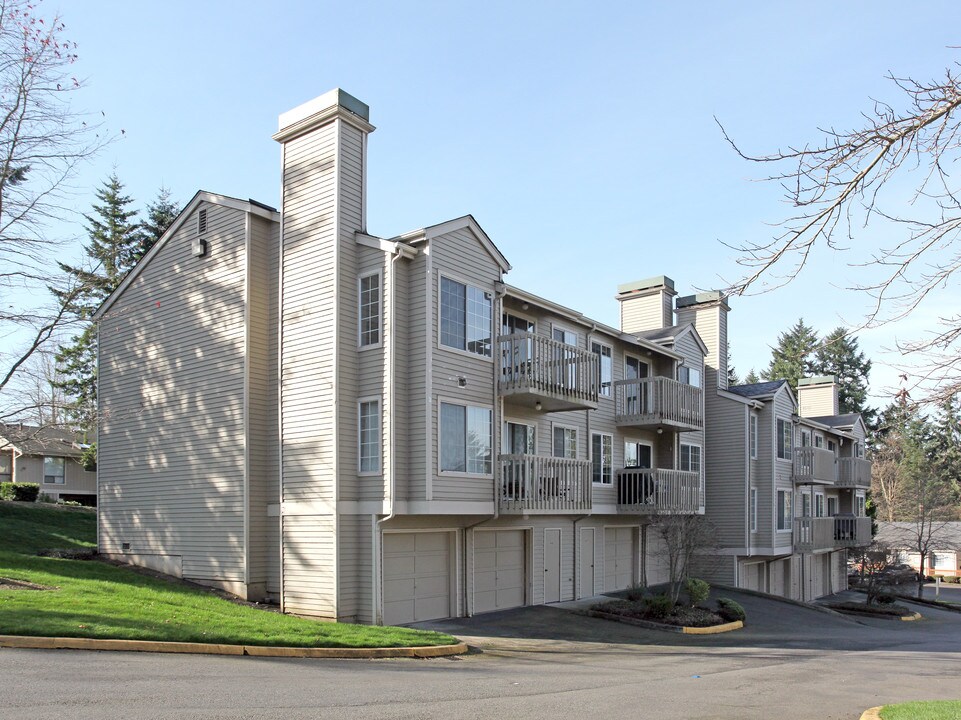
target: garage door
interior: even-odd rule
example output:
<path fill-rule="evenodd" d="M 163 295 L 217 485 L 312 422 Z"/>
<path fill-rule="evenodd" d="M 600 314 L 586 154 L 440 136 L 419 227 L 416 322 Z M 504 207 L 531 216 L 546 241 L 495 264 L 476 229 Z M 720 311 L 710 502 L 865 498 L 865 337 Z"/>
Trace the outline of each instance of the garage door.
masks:
<path fill-rule="evenodd" d="M 521 606 L 525 605 L 526 595 L 525 530 L 502 530 L 500 531 L 475 531 L 473 535 L 474 556 L 473 573 L 474 583 L 473 602 L 473 612 L 479 613 Z"/>
<path fill-rule="evenodd" d="M 450 544 L 451 536 L 449 532 L 425 532 L 421 533 L 385 533 L 383 537 L 383 621 L 386 626 L 449 617 L 451 613 L 450 597 L 451 579 Z"/>
<path fill-rule="evenodd" d="M 615 528 L 607 527 L 605 531 L 605 591 L 619 590 L 628 588 L 634 581 L 634 569 L 636 565 L 635 544 L 635 528 Z"/>

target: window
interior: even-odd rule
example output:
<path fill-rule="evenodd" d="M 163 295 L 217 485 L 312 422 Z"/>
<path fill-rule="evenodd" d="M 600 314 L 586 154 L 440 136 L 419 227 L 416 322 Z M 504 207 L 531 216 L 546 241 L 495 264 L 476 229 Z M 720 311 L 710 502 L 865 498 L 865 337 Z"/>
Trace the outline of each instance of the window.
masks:
<path fill-rule="evenodd" d="M 0 452 L 0 482 L 8 482 L 12 480 L 12 458 L 11 454 Z"/>
<path fill-rule="evenodd" d="M 444 346 L 484 356 L 490 358 L 492 347 L 491 329 L 492 321 L 492 295 L 480 289 L 442 277 L 441 281 L 440 342 Z"/>
<path fill-rule="evenodd" d="M 814 446 L 817 448 L 823 448 L 824 443 L 824 439 L 822 435 L 818 434 L 814 436 Z"/>
<path fill-rule="evenodd" d="M 577 444 L 576 429 L 568 427 L 554 425 L 553 430 L 553 457 L 576 459 L 577 455 Z"/>
<path fill-rule="evenodd" d="M 359 401 L 359 464 L 358 468 L 361 473 L 379 473 L 381 469 L 381 426 L 379 400 Z"/>
<path fill-rule="evenodd" d="M 860 441 L 854 441 L 854 447 L 853 456 L 856 458 L 864 458 L 864 453 L 862 445 Z"/>
<path fill-rule="evenodd" d="M 379 272 L 359 278 L 359 310 L 360 314 L 359 343 L 361 347 L 374 346 L 380 344 L 381 316 L 381 278 Z"/>
<path fill-rule="evenodd" d="M 612 470 L 613 460 L 613 436 L 608 434 L 600 434 L 596 433 L 592 435 L 592 448 L 591 452 L 593 471 L 593 482 L 597 484 L 611 485 L 613 476 Z"/>
<path fill-rule="evenodd" d="M 752 413 L 749 420 L 749 431 L 750 457 L 753 459 L 757 459 L 758 455 L 758 417 Z"/>
<path fill-rule="evenodd" d="M 865 517 L 866 514 L 865 509 L 865 497 L 862 493 L 856 496 L 856 500 L 855 515 L 858 517 Z"/>
<path fill-rule="evenodd" d="M 491 409 L 457 405 L 442 402 L 440 406 L 440 468 L 442 472 L 457 472 L 488 475 L 492 473 L 492 464 Z"/>
<path fill-rule="evenodd" d="M 608 397 L 611 396 L 613 364 L 611 347 L 597 342 L 592 342 L 591 347 L 593 352 L 599 357 L 600 373 L 600 380 L 599 395 Z"/>
<path fill-rule="evenodd" d="M 792 457 L 793 433 L 793 426 L 791 422 L 783 419 L 777 419 L 777 458 L 790 460 Z"/>
<path fill-rule="evenodd" d="M 828 497 L 827 500 L 827 515 L 832 518 L 838 514 L 838 498 L 834 497 Z"/>
<path fill-rule="evenodd" d="M 64 476 L 65 472 L 64 458 L 60 457 L 44 457 L 44 483 L 61 484 L 65 482 Z"/>
<path fill-rule="evenodd" d="M 801 447 L 809 447 L 811 444 L 811 433 L 807 430 L 801 430 Z"/>
<path fill-rule="evenodd" d="M 685 471 L 696 472 L 700 473 L 701 469 L 701 447 L 696 445 L 680 444 L 680 470 Z"/>
<path fill-rule="evenodd" d="M 811 495 L 808 493 L 802 493 L 801 496 L 802 503 L 801 504 L 801 517 L 811 517 L 812 508 L 811 499 Z"/>
<path fill-rule="evenodd" d="M 647 414 L 649 405 L 648 396 L 648 386 L 644 383 L 631 383 L 624 386 L 624 414 L 630 415 Z M 635 357 L 625 356 L 625 380 L 633 380 L 647 378 L 649 374 L 649 365 Z"/>
<path fill-rule="evenodd" d="M 692 386 L 701 387 L 701 373 L 700 369 L 682 366 L 678 368 L 678 377 L 679 381 Z"/>
<path fill-rule="evenodd" d="M 557 341 L 567 345 L 577 346 L 577 336 L 575 332 L 558 327 L 552 327 L 552 338 Z"/>
<path fill-rule="evenodd" d="M 513 455 L 535 455 L 535 427 L 526 424 L 513 422 L 507 422 L 505 425 L 505 441 L 504 439 L 505 453 Z"/>
<path fill-rule="evenodd" d="M 814 513 L 815 517 L 825 517 L 825 496 L 821 493 L 817 493 L 814 498 L 815 502 L 814 509 Z"/>
<path fill-rule="evenodd" d="M 625 442 L 624 461 L 625 468 L 644 468 L 649 469 L 653 467 L 652 454 L 652 447 L 648 444 L 632 441 Z"/>
<path fill-rule="evenodd" d="M 792 492 L 778 489 L 777 494 L 777 530 L 783 531 L 792 529 Z"/>
<path fill-rule="evenodd" d="M 834 441 L 832 440 L 828 440 L 827 442 L 827 446 L 828 450 L 832 452 L 836 452 L 836 445 Z"/>
<path fill-rule="evenodd" d="M 757 532 L 757 488 L 750 488 L 750 507 L 749 512 L 750 532 Z"/>

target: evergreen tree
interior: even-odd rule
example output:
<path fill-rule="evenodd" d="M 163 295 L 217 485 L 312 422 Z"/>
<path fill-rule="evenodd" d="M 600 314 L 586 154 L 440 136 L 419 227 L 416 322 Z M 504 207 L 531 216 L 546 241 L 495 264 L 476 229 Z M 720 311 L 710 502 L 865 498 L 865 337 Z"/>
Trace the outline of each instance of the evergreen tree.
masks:
<path fill-rule="evenodd" d="M 141 233 L 140 242 L 136 245 L 134 255 L 131 259 L 131 266 L 140 260 L 166 231 L 177 217 L 180 211 L 179 207 L 172 201 L 169 190 L 162 187 L 155 201 L 146 207 L 146 218 L 141 224 Z"/>
<path fill-rule="evenodd" d="M 748 373 L 744 380 L 744 384 L 755 384 L 761 382 L 761 379 L 758 375 L 753 368 L 748 372 Z"/>
<path fill-rule="evenodd" d="M 931 431 L 927 446 L 933 472 L 939 480 L 949 487 L 956 500 L 961 496 L 961 404 L 957 395 L 948 398 L 939 406 L 931 426 Z"/>
<path fill-rule="evenodd" d="M 728 386 L 735 386 L 740 384 L 741 382 L 734 366 L 733 363 L 729 344 L 727 355 L 727 364 Z"/>
<path fill-rule="evenodd" d="M 847 334 L 843 327 L 838 327 L 824 337 L 821 343 L 815 350 L 811 370 L 818 375 L 833 375 L 838 385 L 840 413 L 861 413 L 867 424 L 871 424 L 876 413 L 873 409 L 867 407 L 868 376 L 870 372 L 872 363 L 859 349 L 857 338 Z"/>
<path fill-rule="evenodd" d="M 764 379 L 770 381 L 784 379 L 788 381 L 793 391 L 797 391 L 798 379 L 812 374 L 812 364 L 813 354 L 818 343 L 817 335 L 813 329 L 805 324 L 802 317 L 793 327 L 779 335 L 777 344 L 772 351 L 772 359 L 770 365 L 762 374 Z"/>

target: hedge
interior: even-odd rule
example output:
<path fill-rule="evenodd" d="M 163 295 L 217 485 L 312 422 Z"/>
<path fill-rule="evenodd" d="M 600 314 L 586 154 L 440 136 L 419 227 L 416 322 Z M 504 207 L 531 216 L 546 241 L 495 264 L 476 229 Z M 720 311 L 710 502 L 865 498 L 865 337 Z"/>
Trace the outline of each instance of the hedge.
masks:
<path fill-rule="evenodd" d="M 39 484 L 35 483 L 21 483 L 5 482 L 0 484 L 0 499 L 5 500 L 28 502 L 35 502 L 39 496 L 40 488 Z"/>

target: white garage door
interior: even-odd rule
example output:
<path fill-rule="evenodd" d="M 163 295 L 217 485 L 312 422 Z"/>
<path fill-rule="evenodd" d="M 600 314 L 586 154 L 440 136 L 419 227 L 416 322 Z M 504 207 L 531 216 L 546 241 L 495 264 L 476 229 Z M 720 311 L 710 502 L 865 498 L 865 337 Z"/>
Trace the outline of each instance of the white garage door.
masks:
<path fill-rule="evenodd" d="M 635 529 L 628 527 L 618 528 L 606 527 L 605 532 L 605 591 L 609 591 L 626 589 L 634 582 L 635 554 Z"/>
<path fill-rule="evenodd" d="M 474 581 L 473 612 L 478 613 L 523 606 L 526 600 L 525 530 L 502 530 L 500 531 L 475 531 L 473 535 L 474 556 L 473 575 Z"/>
<path fill-rule="evenodd" d="M 419 533 L 385 533 L 383 537 L 383 621 L 385 625 L 394 625 L 448 617 L 452 614 L 450 600 L 451 576 L 450 547 L 451 535 L 447 532 L 423 532 Z"/>

